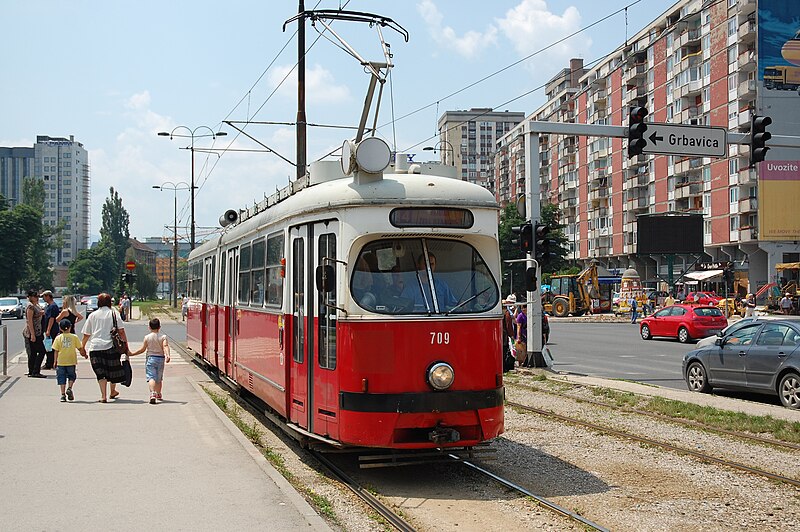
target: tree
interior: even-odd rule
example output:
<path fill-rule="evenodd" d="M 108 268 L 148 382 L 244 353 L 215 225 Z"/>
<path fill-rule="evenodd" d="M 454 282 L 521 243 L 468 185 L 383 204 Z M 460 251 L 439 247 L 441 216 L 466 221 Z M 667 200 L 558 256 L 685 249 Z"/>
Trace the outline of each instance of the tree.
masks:
<path fill-rule="evenodd" d="M 102 208 L 102 225 L 100 231 L 101 241 L 105 240 L 113 248 L 115 263 L 118 269 L 118 273 L 121 273 L 124 266 L 125 254 L 129 245 L 129 214 L 123 206 L 121 198 L 112 186 L 110 189 L 110 195 L 106 200 Z"/>
<path fill-rule="evenodd" d="M 43 219 L 44 215 L 46 194 L 43 181 L 32 177 L 25 177 L 23 181 L 22 204 L 31 207 L 37 214 L 39 222 L 31 226 L 28 235 L 28 246 L 26 252 L 26 267 L 21 281 L 21 285 L 41 289 L 53 289 L 53 275 L 51 253 L 54 249 L 60 248 L 63 244 L 62 232 L 64 225 L 62 221 L 55 225 L 45 225 Z"/>
<path fill-rule="evenodd" d="M 41 214 L 28 205 L 19 205 L 12 209 L 8 209 L 6 203 L 4 208 L 0 208 L 0 235 L 4 235 L 0 240 L 0 262 L 3 266 L 0 270 L 0 293 L 15 293 L 19 291 L 28 270 L 27 254 L 33 239 L 33 234 L 41 228 Z"/>
<path fill-rule="evenodd" d="M 156 295 L 157 282 L 154 276 L 143 264 L 137 264 L 135 269 L 136 277 L 135 285 L 136 291 L 141 298 L 148 299 L 154 299 Z"/>
<path fill-rule="evenodd" d="M 557 204 L 545 203 L 541 205 L 541 212 L 540 214 L 541 222 L 550 228 L 549 237 L 551 241 L 550 251 L 556 256 L 549 261 L 543 273 L 554 273 L 559 271 L 567 266 L 567 256 L 569 252 L 568 241 L 563 232 L 564 225 L 560 224 L 560 210 Z"/>
<path fill-rule="evenodd" d="M 500 252 L 502 262 L 501 269 L 503 273 L 502 286 L 503 294 L 507 294 L 512 292 L 512 286 L 518 292 L 524 291 L 523 284 L 523 274 L 525 267 L 525 263 L 506 263 L 507 260 L 524 258 L 523 254 L 520 250 L 518 244 L 514 244 L 510 241 L 516 237 L 512 231 L 512 227 L 519 226 L 524 223 L 524 219 L 520 216 L 514 204 L 508 204 L 501 213 L 498 233 Z"/>
<path fill-rule="evenodd" d="M 92 294 L 110 291 L 117 277 L 117 271 L 114 266 L 114 256 L 112 247 L 106 241 L 101 241 L 95 248 L 81 250 L 69 266 L 68 275 L 68 285 L 73 293 Z"/>

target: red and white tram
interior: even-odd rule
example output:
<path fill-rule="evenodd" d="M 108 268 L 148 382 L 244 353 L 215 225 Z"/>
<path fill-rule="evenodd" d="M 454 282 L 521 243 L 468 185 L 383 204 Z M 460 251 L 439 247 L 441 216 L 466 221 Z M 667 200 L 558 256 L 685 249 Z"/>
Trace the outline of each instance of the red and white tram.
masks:
<path fill-rule="evenodd" d="M 189 306 L 187 329 L 189 347 L 208 364 L 269 405 L 294 431 L 342 446 L 394 448 L 469 447 L 503 433 L 503 398 L 501 347 L 500 262 L 497 229 L 498 207 L 492 194 L 481 187 L 450 177 L 432 175 L 435 166 L 408 165 L 400 155 L 401 164 L 375 173 L 358 171 L 348 178 L 335 160 L 313 163 L 305 180 L 299 180 L 239 217 L 232 210 L 227 214 L 232 222 L 221 235 L 195 249 L 189 257 Z"/>

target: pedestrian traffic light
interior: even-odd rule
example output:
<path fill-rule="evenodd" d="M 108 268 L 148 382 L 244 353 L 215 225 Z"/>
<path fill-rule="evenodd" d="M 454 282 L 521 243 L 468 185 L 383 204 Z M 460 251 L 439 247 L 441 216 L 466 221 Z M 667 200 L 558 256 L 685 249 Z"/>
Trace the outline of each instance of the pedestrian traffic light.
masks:
<path fill-rule="evenodd" d="M 531 253 L 533 244 L 532 227 L 531 222 L 527 222 L 522 225 L 512 227 L 512 232 L 518 237 L 512 240 L 512 244 L 518 244 L 520 250 L 524 253 Z"/>
<path fill-rule="evenodd" d="M 550 235 L 550 228 L 548 225 L 541 223 L 536 223 L 533 231 L 535 240 L 534 247 L 534 258 L 539 262 L 540 266 L 547 264 L 555 255 L 552 248 L 555 240 Z"/>
<path fill-rule="evenodd" d="M 537 287 L 537 270 L 535 266 L 531 266 L 525 270 L 524 281 L 526 291 L 535 291 Z"/>
<path fill-rule="evenodd" d="M 647 144 L 644 135 L 647 129 L 647 125 L 643 120 L 649 113 L 647 109 L 643 107 L 635 107 L 631 109 L 629 117 L 628 140 L 628 154 L 629 158 L 640 155 Z"/>
<path fill-rule="evenodd" d="M 752 115 L 751 120 L 750 147 L 750 164 L 752 167 L 755 163 L 764 161 L 767 153 L 770 148 L 766 146 L 766 142 L 771 138 L 771 134 L 766 131 L 766 127 L 772 123 L 772 119 L 767 116 Z"/>

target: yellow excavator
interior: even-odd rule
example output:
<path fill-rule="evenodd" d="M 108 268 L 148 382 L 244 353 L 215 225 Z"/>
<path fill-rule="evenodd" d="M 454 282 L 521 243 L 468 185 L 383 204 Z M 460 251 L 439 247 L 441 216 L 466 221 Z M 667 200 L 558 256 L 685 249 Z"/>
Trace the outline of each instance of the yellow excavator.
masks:
<path fill-rule="evenodd" d="M 593 263 L 576 275 L 552 275 L 550 282 L 550 291 L 543 294 L 543 309 L 554 316 L 563 317 L 569 315 L 580 316 L 592 310 L 592 299 L 598 299 L 600 293 L 597 269 L 597 264 Z"/>

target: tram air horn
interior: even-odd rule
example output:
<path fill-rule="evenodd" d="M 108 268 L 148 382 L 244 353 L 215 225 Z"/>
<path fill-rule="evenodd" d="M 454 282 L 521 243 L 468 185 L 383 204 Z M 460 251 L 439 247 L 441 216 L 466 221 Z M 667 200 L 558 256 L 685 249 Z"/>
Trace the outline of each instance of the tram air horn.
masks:
<path fill-rule="evenodd" d="M 220 217 L 219 222 L 222 227 L 226 227 L 234 223 L 238 220 L 238 212 L 232 209 L 225 211 L 225 213 Z"/>

